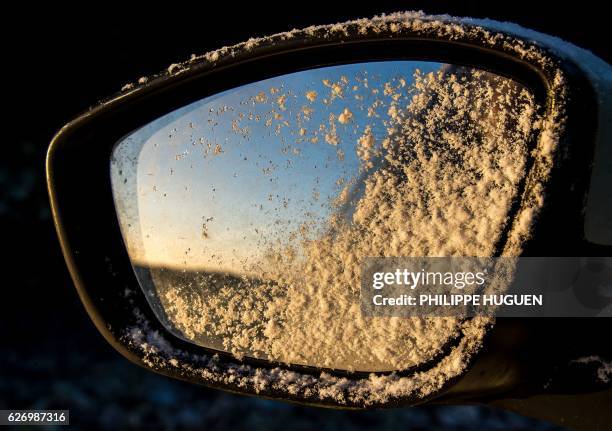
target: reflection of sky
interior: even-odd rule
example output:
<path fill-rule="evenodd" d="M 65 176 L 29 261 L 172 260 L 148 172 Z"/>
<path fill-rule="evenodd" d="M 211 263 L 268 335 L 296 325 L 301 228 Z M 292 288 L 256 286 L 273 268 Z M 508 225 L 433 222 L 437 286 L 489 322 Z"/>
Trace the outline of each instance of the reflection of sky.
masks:
<path fill-rule="evenodd" d="M 282 76 L 247 85 L 201 100 L 157 120 L 129 137 L 133 143 L 144 141 L 138 159 L 136 177 L 139 220 L 129 222 L 140 223 L 144 255 L 135 258 L 154 264 L 218 267 L 237 270 L 240 262 L 255 263 L 264 249 L 278 241 L 283 244 L 292 243 L 289 234 L 297 231 L 304 222 L 314 221 L 320 230 L 333 209 L 330 204 L 346 184 L 338 185 L 338 179 L 349 181 L 358 175 L 360 163 L 354 148 L 366 125 L 370 125 L 378 142 L 386 136 L 386 113 L 391 99 L 383 94 L 385 83 L 390 82 L 402 96 L 399 105 L 405 105 L 410 96 L 407 91 L 415 69 L 427 72 L 440 69 L 439 63 L 398 61 L 346 65 L 316 69 Z M 336 147 L 325 142 L 325 134 L 330 132 L 329 114 L 338 116 L 346 107 L 353 113 L 352 121 L 347 124 L 334 123 L 339 142 Z M 331 83 L 342 83 L 343 76 L 348 79 L 341 97 L 332 97 Z M 377 98 L 385 103 L 376 110 L 380 118 L 368 117 L 367 110 Z M 311 103 L 305 96 L 308 91 L 317 91 L 317 100 Z M 282 94 L 286 97 L 283 110 L 277 100 Z M 304 114 L 304 107 L 313 110 L 309 117 Z M 399 78 L 403 78 L 409 85 L 401 87 Z M 261 91 L 267 100 L 262 102 Z"/>

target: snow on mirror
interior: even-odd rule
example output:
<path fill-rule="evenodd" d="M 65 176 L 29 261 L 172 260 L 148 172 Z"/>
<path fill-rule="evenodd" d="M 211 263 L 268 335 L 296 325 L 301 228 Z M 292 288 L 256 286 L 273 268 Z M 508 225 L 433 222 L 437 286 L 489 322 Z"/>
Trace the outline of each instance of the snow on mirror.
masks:
<path fill-rule="evenodd" d="M 124 240 L 141 286 L 158 318 L 175 335 L 198 345 L 244 357 L 345 370 L 378 371 L 405 369 L 432 361 L 458 336 L 461 322 L 456 318 L 364 317 L 359 310 L 360 262 L 366 256 L 491 256 L 495 251 L 525 172 L 529 141 L 538 123 L 536 102 L 528 89 L 509 79 L 480 70 L 432 62 L 391 61 L 342 65 L 299 72 L 257 82 L 208 97 L 162 117 L 124 138 L 114 148 L 111 163 L 113 193 Z"/>

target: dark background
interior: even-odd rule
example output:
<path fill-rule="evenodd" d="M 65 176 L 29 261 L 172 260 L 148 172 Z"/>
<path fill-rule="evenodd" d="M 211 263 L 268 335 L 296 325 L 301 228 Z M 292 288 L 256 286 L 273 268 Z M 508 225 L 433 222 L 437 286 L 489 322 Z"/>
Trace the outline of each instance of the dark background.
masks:
<path fill-rule="evenodd" d="M 550 426 L 496 410 L 472 407 L 443 407 L 366 412 L 331 411 L 232 395 L 171 380 L 145 371 L 121 358 L 96 331 L 79 302 L 62 258 L 51 220 L 45 183 L 44 160 L 48 142 L 62 125 L 100 99 L 118 91 L 124 84 L 166 68 L 171 63 L 253 37 L 315 24 L 322 24 L 402 10 L 418 10 L 462 16 L 486 17 L 513 22 L 558 36 L 588 49 L 611 63 L 607 19 L 603 3 L 580 1 L 575 4 L 489 1 L 370 2 L 341 4 L 337 2 L 257 2 L 250 5 L 220 1 L 214 6 L 197 7 L 175 3 L 94 7 L 83 3 L 80 8 L 69 10 L 44 10 L 32 3 L 21 5 L 17 11 L 4 10 L 2 35 L 4 87 L 1 92 L 4 115 L 0 162 L 0 231 L 4 252 L 0 302 L 0 408 L 46 408 L 71 409 L 71 422 L 83 429 L 122 429 L 141 426 L 152 428 L 259 429 L 446 429 L 554 429 Z"/>

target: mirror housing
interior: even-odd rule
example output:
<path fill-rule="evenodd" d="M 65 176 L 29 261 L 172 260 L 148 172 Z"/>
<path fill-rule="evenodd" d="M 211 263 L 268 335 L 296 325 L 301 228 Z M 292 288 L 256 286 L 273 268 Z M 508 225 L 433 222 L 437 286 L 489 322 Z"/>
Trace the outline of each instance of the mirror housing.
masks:
<path fill-rule="evenodd" d="M 121 354 L 133 362 L 167 376 L 235 392 L 332 407 L 366 408 L 421 404 L 425 402 L 481 401 L 573 390 L 563 383 L 586 373 L 592 382 L 597 369 L 570 362 L 595 351 L 610 358 L 612 352 L 599 341 L 609 332 L 609 324 L 591 320 L 564 322 L 541 319 L 531 321 L 499 320 L 483 341 L 487 349 L 468 357 L 441 382 L 435 379 L 426 387 L 416 387 L 410 383 L 422 370 L 405 375 L 400 372 L 363 374 L 301 366 L 292 366 L 249 358 L 240 361 L 230 355 L 192 344 L 169 334 L 151 310 L 133 272 L 114 209 L 108 164 L 114 144 L 127 134 L 165 114 L 207 96 L 257 80 L 316 67 L 363 61 L 409 59 L 430 60 L 475 66 L 511 77 L 532 89 L 548 108 L 537 143 L 542 155 L 533 159 L 530 170 L 541 175 L 529 175 L 517 213 L 534 210 L 538 217 L 532 238 L 523 244 L 525 233 L 509 231 L 502 250 L 534 255 L 604 255 L 608 249 L 591 243 L 585 239 L 583 204 L 587 195 L 596 137 L 598 105 L 589 79 L 577 63 L 543 43 L 474 21 L 407 13 L 299 30 L 247 42 L 193 58 L 139 83 L 127 85 L 121 93 L 98 105 L 64 127 L 54 138 L 48 151 L 47 174 L 53 214 L 62 249 L 81 300 L 99 331 Z M 542 187 L 546 190 L 546 204 L 539 202 L 531 191 Z M 589 335 L 567 342 L 567 335 L 577 331 Z M 595 382 L 586 388 L 587 392 L 603 388 Z M 494 322 L 482 322 L 487 329 Z"/>

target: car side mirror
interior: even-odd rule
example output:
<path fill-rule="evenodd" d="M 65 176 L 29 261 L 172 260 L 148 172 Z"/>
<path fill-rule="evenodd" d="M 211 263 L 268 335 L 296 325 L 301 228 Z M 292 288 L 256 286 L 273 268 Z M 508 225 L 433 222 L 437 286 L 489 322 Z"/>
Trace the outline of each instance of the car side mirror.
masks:
<path fill-rule="evenodd" d="M 597 117 L 605 110 L 597 92 L 609 92 L 611 69 L 598 78 L 579 63 L 588 54 L 556 44 L 543 34 L 538 41 L 512 27 L 408 13 L 300 30 L 250 41 L 175 64 L 158 76 L 142 79 L 65 126 L 50 144 L 47 171 L 54 218 L 66 260 L 85 308 L 106 340 L 131 361 L 165 375 L 231 391 L 333 407 L 370 408 L 438 402 L 504 400 L 512 397 L 609 390 L 609 386 L 596 378 L 598 368 L 575 360 L 593 354 L 610 359 L 612 351 L 601 343 L 610 320 L 495 319 L 489 316 L 445 317 L 365 317 L 359 305 L 361 265 L 366 257 L 437 256 L 609 256 L 609 242 L 605 232 L 609 206 L 600 202 L 609 163 L 609 126 Z M 567 338 L 577 325 L 589 334 L 568 346 Z"/>

